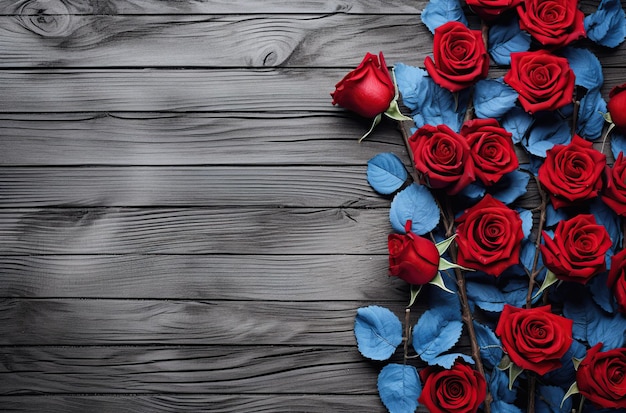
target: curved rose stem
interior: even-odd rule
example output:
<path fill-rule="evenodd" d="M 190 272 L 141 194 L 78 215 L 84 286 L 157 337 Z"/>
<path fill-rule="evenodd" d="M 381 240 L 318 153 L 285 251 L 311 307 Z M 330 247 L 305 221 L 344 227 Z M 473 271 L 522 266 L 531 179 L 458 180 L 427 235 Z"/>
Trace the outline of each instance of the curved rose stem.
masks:
<path fill-rule="evenodd" d="M 410 322 L 410 309 L 406 307 L 405 312 L 405 337 L 403 338 L 404 344 L 404 364 L 406 364 L 408 359 L 409 359 L 408 354 L 408 349 L 410 338 L 411 333 Z"/>
<path fill-rule="evenodd" d="M 538 192 L 541 198 L 541 202 L 539 208 L 539 217 L 535 245 L 535 252 L 533 260 L 533 266 L 530 273 L 530 277 L 526 300 L 526 308 L 531 308 L 532 304 L 533 288 L 535 284 L 535 279 L 540 271 L 537 267 L 539 258 L 542 233 L 546 220 L 547 196 L 540 183 L 537 177 L 533 174 L 536 184 Z"/>

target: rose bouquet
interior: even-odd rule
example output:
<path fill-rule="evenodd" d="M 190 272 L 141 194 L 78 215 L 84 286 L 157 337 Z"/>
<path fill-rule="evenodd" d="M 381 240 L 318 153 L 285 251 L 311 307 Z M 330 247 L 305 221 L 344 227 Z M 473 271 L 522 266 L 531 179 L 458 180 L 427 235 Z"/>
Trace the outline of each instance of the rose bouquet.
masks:
<path fill-rule="evenodd" d="M 626 411 L 626 252 L 623 248 L 626 208 L 626 84 L 611 89 L 606 102 L 601 92 L 603 82 L 602 67 L 592 52 L 581 46 L 593 42 L 605 48 L 617 48 L 626 38 L 626 19 L 620 1 L 602 0 L 594 12 L 584 15 L 576 0 L 465 0 L 431 0 L 422 14 L 422 21 L 433 35 L 433 53 L 424 60 L 422 68 L 396 62 L 391 75 L 386 71 L 383 54 L 366 56 L 362 64 L 337 84 L 332 102 L 374 120 L 370 134 L 383 113 L 401 122 L 399 98 L 412 121 L 401 128 L 410 158 L 411 174 L 397 155 L 385 152 L 368 161 L 367 178 L 374 191 L 390 197 L 389 274 L 407 285 L 409 297 L 403 321 L 386 307 L 373 305 L 357 309 L 354 331 L 359 351 L 367 358 L 386 362 L 402 347 L 402 363 L 386 363 L 378 375 L 378 390 L 383 403 L 391 413 L 414 412 L 420 405 L 432 412 L 603 412 Z M 411 326 L 411 308 L 417 301 L 426 308 Z M 468 17 L 480 20 L 480 24 L 468 24 Z"/>

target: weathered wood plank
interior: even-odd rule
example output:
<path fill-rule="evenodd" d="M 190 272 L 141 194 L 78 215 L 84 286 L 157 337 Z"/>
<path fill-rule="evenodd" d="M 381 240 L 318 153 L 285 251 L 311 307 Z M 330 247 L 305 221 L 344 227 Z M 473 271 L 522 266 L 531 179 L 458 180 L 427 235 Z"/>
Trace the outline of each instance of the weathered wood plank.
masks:
<path fill-rule="evenodd" d="M 0 256 L 0 273 L 3 281 L 0 285 L 0 297 L 65 298 L 81 297 L 85 298 L 235 300 L 324 301 L 328 300 L 367 301 L 381 301 L 403 299 L 407 296 L 407 286 L 402 280 L 387 277 L 388 255 L 239 255 L 124 255 Z"/>
<path fill-rule="evenodd" d="M 391 229 L 387 209 L 363 209 L 341 208 L 316 209 L 308 208 L 218 208 L 142 209 L 114 208 L 56 208 L 9 210 L 0 210 L 0 250 L 5 255 L 46 254 L 236 254 L 244 252 L 248 254 L 382 254 L 387 253 L 387 236 Z"/>
<path fill-rule="evenodd" d="M 308 347 L 268 346 L 242 346 L 196 346 L 86 347 L 12 347 L 9 352 L 1 348 L 2 374 L 11 379 L 1 381 L 0 394 L 5 395 L 53 393 L 60 394 L 131 394 L 168 393 L 218 395 L 255 394 L 297 395 L 304 394 L 376 395 L 376 377 L 380 367 L 365 360 L 353 346 L 345 347 L 312 346 Z"/>
<path fill-rule="evenodd" d="M 401 14 L 421 12 L 429 1 L 423 0 L 386 0 L 382 1 L 370 0 L 302 0 L 285 2 L 280 0 L 215 0 L 207 1 L 137 0 L 56 0 L 52 1 L 32 0 L 15 1 L 11 0 L 0 0 L 0 14 L 30 16 L 47 16 L 77 14 L 110 15 L 137 14 L 212 14 L 287 13 L 353 13 L 357 14 L 368 13 Z"/>
<path fill-rule="evenodd" d="M 346 70 L 336 69 L 319 69 L 315 70 L 276 68 L 259 70 L 122 70 L 73 70 L 29 71 L 12 70 L 0 71 L 0 92 L 4 98 L 0 101 L 0 112 L 49 112 L 53 109 L 60 112 L 131 111 L 222 112 L 343 112 L 342 108 L 332 107 L 329 93 L 333 91 L 335 83 L 345 75 Z M 623 83 L 623 68 L 606 68 L 603 92 L 607 94 L 612 86 Z M 498 72 L 494 77 L 505 72 Z"/>
<path fill-rule="evenodd" d="M 384 305 L 402 316 L 409 297 L 408 290 L 393 302 L 315 301 L 207 301 L 88 299 L 0 299 L 0 346 L 69 345 L 140 345 L 145 344 L 234 346 L 245 344 L 272 346 L 278 345 L 341 346 L 356 347 L 353 329 L 357 308 L 377 303 Z M 411 322 L 416 323 L 417 315 L 424 311 L 419 302 L 413 310 L 415 316 Z M 246 288 L 241 285 L 231 285 L 232 288 Z"/>
<path fill-rule="evenodd" d="M 337 14 L 315 15 L 288 15 L 209 16 L 195 15 L 115 16 L 53 16 L 64 23 L 54 25 L 54 31 L 46 32 L 42 29 L 38 19 L 0 15 L 0 67 L 14 68 L 19 67 L 226 67 L 348 67 L 356 65 L 368 51 L 374 53 L 382 50 L 389 64 L 408 59 L 415 65 L 422 65 L 425 57 L 432 54 L 433 36 L 417 15 L 357 15 Z M 622 66 L 626 55 L 624 48 L 605 50 L 595 47 L 596 51 L 604 66 Z"/>
<path fill-rule="evenodd" d="M 113 167 L 61 168 L 0 168 L 0 207 L 85 206 L 212 206 L 325 207 L 389 207 L 390 200 L 377 194 L 367 183 L 365 158 L 361 167 L 257 167 L 251 166 L 219 167 Z"/>
<path fill-rule="evenodd" d="M 0 398 L 3 411 L 9 413 L 84 413 L 88 411 L 103 413 L 135 413 L 140 412 L 163 413 L 177 412 L 184 413 L 205 413 L 260 412 L 276 413 L 285 412 L 302 412 L 317 413 L 363 411 L 370 413 L 383 413 L 387 412 L 377 395 L 296 394 L 290 395 L 278 395 L 274 394 L 258 395 L 238 394 L 234 395 L 204 394 L 163 394 L 161 395 L 61 395 L 5 396 Z"/>
<path fill-rule="evenodd" d="M 146 113 L 0 114 L 0 165 L 248 165 L 364 165 L 367 160 L 381 152 L 393 152 L 407 160 L 406 149 L 393 122 L 385 120 L 368 139 L 358 145 L 357 140 L 370 126 L 367 120 L 351 116 L 346 111 L 331 114 L 315 113 L 281 114 L 234 114 L 230 115 L 193 113 L 181 114 Z"/>

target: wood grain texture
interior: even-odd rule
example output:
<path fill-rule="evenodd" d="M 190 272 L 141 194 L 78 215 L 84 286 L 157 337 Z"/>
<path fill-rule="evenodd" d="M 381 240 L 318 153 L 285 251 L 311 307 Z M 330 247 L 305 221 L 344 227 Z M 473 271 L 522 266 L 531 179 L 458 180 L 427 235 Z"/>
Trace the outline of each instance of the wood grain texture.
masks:
<path fill-rule="evenodd" d="M 116 113 L 0 114 L 0 166 L 37 165 L 207 165 L 365 165 L 366 161 L 381 152 L 394 152 L 403 159 L 409 159 L 401 137 L 386 119 L 371 137 L 359 144 L 355 142 L 370 126 L 367 120 L 355 117 L 344 111 L 331 113 L 312 113 L 280 114 L 264 113 L 242 114 L 164 113 Z"/>
<path fill-rule="evenodd" d="M 198 208 L 144 209 L 111 207 L 107 208 L 49 208 L 0 211 L 0 250 L 6 255 L 43 254 L 235 254 L 243 252 L 250 254 L 379 254 L 387 253 L 387 236 L 391 229 L 387 209 L 370 209 L 332 208 L 322 209 L 300 208 Z"/>
<path fill-rule="evenodd" d="M 343 254 L 321 255 L 247 255 L 243 252 L 235 255 L 44 255 L 0 256 L 0 273 L 4 279 L 0 286 L 0 297 L 69 298 L 170 299 L 203 300 L 306 301 L 373 301 L 405 300 L 408 295 L 407 284 L 396 278 L 388 277 L 388 255 L 351 255 Z"/>
<path fill-rule="evenodd" d="M 0 112 L 10 113 L 25 112 L 45 113 L 53 111 L 70 112 L 149 111 L 200 112 L 264 112 L 297 112 L 301 113 L 320 112 L 338 113 L 344 110 L 332 106 L 329 93 L 334 90 L 334 86 L 348 71 L 340 69 L 309 70 L 303 69 L 274 68 L 253 70 L 236 69 L 230 70 L 124 70 L 58 70 L 28 71 L 12 70 L 0 71 L 0 85 L 3 98 L 0 102 Z M 623 68 L 606 68 L 603 91 L 607 96 L 610 87 L 623 83 Z"/>
<path fill-rule="evenodd" d="M 387 411 L 381 403 L 377 395 L 319 394 L 278 395 L 274 394 L 259 395 L 181 394 L 157 394 L 155 395 L 71 395 L 19 396 L 5 396 L 1 398 L 3 412 L 12 413 L 82 413 L 86 411 L 96 411 L 100 413 L 135 413 L 141 411 L 156 413 L 168 413 L 174 411 L 182 413 L 210 413 L 256 412 L 277 413 L 300 412 L 316 413 L 361 411 L 371 413 L 383 413 Z"/>
<path fill-rule="evenodd" d="M 88 299 L 0 299 L 0 346 L 28 346 L 143 345 L 157 343 L 172 345 L 198 345 L 231 347 L 241 345 L 344 346 L 357 352 L 353 328 L 357 309 L 370 303 L 347 301 L 207 301 Z M 401 303 L 376 301 L 370 304 L 385 305 L 397 314 L 404 313 L 404 307 Z M 417 314 L 423 312 L 423 304 L 414 308 Z M 230 288 L 243 288 L 246 286 L 233 284 Z M 209 274 L 207 284 L 213 283 Z M 403 297 L 408 297 L 408 290 Z"/>

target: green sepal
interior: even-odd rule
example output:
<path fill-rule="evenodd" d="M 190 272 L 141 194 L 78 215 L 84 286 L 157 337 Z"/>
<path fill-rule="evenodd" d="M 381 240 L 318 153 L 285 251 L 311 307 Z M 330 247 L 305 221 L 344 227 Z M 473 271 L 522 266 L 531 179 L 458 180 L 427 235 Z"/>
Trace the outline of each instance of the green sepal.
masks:
<path fill-rule="evenodd" d="M 388 108 L 384 113 L 387 116 L 392 119 L 399 121 L 412 121 L 412 118 L 406 116 L 401 113 L 396 99 L 392 100 Z"/>
<path fill-rule="evenodd" d="M 373 120 L 372 124 L 369 130 L 360 138 L 358 142 L 360 143 L 362 141 L 368 136 L 370 135 L 376 126 L 380 123 L 382 118 L 382 114 L 378 114 Z"/>
<path fill-rule="evenodd" d="M 444 281 L 440 272 L 437 272 L 437 274 L 429 283 L 429 284 L 434 285 L 449 293 L 455 294 L 454 293 L 454 292 L 446 287 Z"/>
<path fill-rule="evenodd" d="M 546 276 L 542 284 L 542 285 L 538 291 L 532 298 L 534 299 L 537 297 L 544 291 L 549 287 L 555 283 L 559 281 L 556 275 L 551 270 L 547 270 Z"/>
<path fill-rule="evenodd" d="M 498 366 L 498 370 L 499 369 L 503 371 L 508 370 L 509 383 L 508 386 L 509 390 L 513 390 L 513 385 L 515 381 L 524 370 L 511 361 L 508 355 L 505 355 Z"/>
<path fill-rule="evenodd" d="M 607 123 L 613 124 L 612 118 L 610 112 L 605 112 L 607 113 L 600 112 L 604 119 Z"/>
<path fill-rule="evenodd" d="M 583 360 L 584 359 L 580 359 L 573 357 L 572 359 L 573 365 L 576 371 L 577 370 L 578 370 L 579 365 L 580 365 Z"/>
<path fill-rule="evenodd" d="M 563 404 L 564 403 L 566 399 L 575 394 L 578 394 L 579 392 L 578 385 L 577 387 L 577 382 L 574 382 L 570 387 L 562 399 L 560 407 L 562 408 Z"/>
<path fill-rule="evenodd" d="M 455 234 L 450 237 L 446 239 L 435 244 L 436 247 L 440 255 L 443 255 L 447 250 L 451 244 L 454 239 L 456 238 L 456 234 Z"/>
<path fill-rule="evenodd" d="M 411 284 L 410 293 L 410 299 L 409 303 L 407 307 L 411 307 L 415 302 L 416 299 L 422 288 L 422 285 L 417 285 Z"/>
<path fill-rule="evenodd" d="M 474 271 L 473 269 L 467 268 L 454 263 L 450 262 L 445 259 L 440 257 L 438 268 L 439 270 L 456 269 L 461 269 L 467 271 Z"/>

